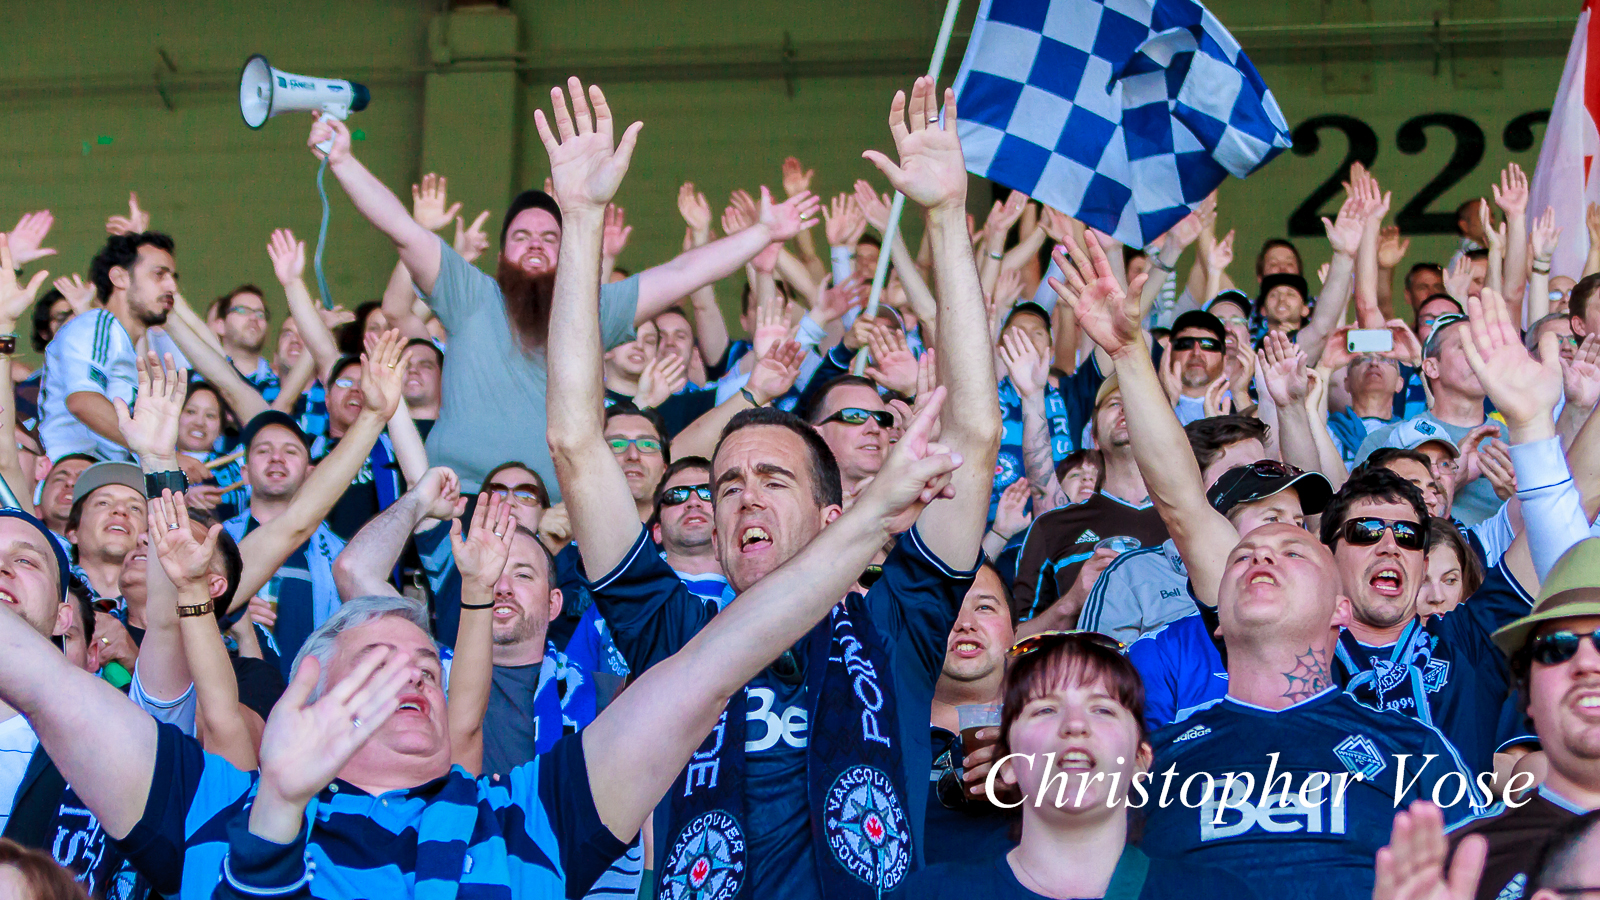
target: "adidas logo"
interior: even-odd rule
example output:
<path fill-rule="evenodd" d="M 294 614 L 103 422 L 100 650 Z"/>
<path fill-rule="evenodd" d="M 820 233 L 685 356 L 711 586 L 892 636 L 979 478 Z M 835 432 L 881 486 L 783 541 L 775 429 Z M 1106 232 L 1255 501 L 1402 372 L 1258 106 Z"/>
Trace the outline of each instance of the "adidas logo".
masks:
<path fill-rule="evenodd" d="M 1197 725 L 1176 738 L 1171 742 L 1174 744 L 1200 738 L 1210 734 L 1211 730 L 1207 726 L 1201 725 Z"/>
<path fill-rule="evenodd" d="M 1075 543 L 1081 544 L 1086 542 L 1097 543 L 1103 539 L 1091 529 L 1082 533 Z"/>

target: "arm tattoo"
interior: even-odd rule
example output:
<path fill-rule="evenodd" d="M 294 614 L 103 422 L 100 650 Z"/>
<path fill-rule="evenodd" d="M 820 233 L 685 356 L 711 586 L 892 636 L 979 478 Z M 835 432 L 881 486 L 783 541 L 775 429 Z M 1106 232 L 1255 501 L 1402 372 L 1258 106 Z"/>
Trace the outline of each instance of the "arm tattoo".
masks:
<path fill-rule="evenodd" d="M 1045 416 L 1043 398 L 1039 399 L 1038 410 L 1030 410 L 1024 405 L 1023 456 L 1026 476 L 1034 493 L 1035 516 L 1071 504 L 1055 475 L 1055 464 L 1051 443 L 1050 429 Z"/>
<path fill-rule="evenodd" d="M 1291 671 L 1283 673 L 1288 685 L 1283 697 L 1296 703 L 1323 692 L 1334 683 L 1328 667 L 1326 651 L 1309 648 L 1306 652 L 1296 658 L 1296 665 Z"/>

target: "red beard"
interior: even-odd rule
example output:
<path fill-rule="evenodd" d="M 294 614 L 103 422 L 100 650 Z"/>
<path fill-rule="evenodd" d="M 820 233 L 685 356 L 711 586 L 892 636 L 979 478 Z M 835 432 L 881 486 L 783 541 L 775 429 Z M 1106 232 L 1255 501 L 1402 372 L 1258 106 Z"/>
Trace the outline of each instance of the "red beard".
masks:
<path fill-rule="evenodd" d="M 529 275 L 516 263 L 500 256 L 498 260 L 496 279 L 503 296 L 507 318 L 524 352 L 529 355 L 543 351 L 546 345 L 553 295 L 554 274 Z"/>

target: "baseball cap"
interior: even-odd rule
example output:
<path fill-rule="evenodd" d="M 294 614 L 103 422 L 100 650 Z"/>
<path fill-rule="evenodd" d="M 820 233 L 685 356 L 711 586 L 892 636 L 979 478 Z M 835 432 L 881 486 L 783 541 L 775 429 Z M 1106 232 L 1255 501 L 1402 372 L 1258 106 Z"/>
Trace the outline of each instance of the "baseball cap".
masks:
<path fill-rule="evenodd" d="M 13 508 L 0 508 L 0 518 L 14 518 L 22 521 L 39 531 L 45 542 L 50 548 L 56 564 L 59 586 L 65 599 L 67 587 L 70 583 L 70 566 L 65 552 L 60 542 L 40 519 L 22 510 Z M 139 489 L 143 492 L 142 483 Z"/>
<path fill-rule="evenodd" d="M 1006 316 L 1002 328 L 1009 325 L 1018 315 L 1029 314 L 1042 319 L 1048 331 L 1051 327 L 1051 313 L 1041 305 L 1030 300 L 1025 300 L 1015 304 Z"/>
<path fill-rule="evenodd" d="M 1580 541 L 1562 555 L 1543 582 L 1531 612 L 1494 632 L 1491 639 L 1508 657 L 1523 648 L 1539 625 L 1554 620 L 1586 616 L 1600 616 L 1600 538 L 1591 537 Z"/>
<path fill-rule="evenodd" d="M 1112 394 L 1121 391 L 1118 377 L 1113 371 L 1101 384 L 1097 390 L 1094 402 L 1094 409 L 1097 410 Z"/>
<path fill-rule="evenodd" d="M 1204 311 L 1214 314 L 1213 310 L 1218 304 L 1230 303 L 1237 306 L 1247 315 L 1253 310 L 1253 304 L 1249 297 L 1243 292 L 1236 289 L 1229 289 L 1220 292 L 1203 306 Z"/>
<path fill-rule="evenodd" d="M 1448 432 L 1434 423 L 1419 417 L 1402 423 L 1392 430 L 1381 446 L 1412 450 L 1431 442 L 1444 445 L 1453 457 L 1459 457 L 1461 453 L 1460 449 Z"/>
<path fill-rule="evenodd" d="M 1291 273 L 1275 273 L 1264 277 L 1261 281 L 1257 298 L 1255 303 L 1258 308 L 1272 290 L 1280 286 L 1288 286 L 1294 288 L 1304 300 L 1309 300 L 1309 288 L 1306 280 L 1302 275 Z"/>
<path fill-rule="evenodd" d="M 522 192 L 512 201 L 503 219 L 500 234 L 500 246 L 504 247 L 509 226 L 518 214 L 528 209 L 541 209 L 551 214 L 559 226 L 562 222 L 562 214 L 559 206 L 553 197 L 541 190 L 531 189 Z"/>
<path fill-rule="evenodd" d="M 275 409 L 268 409 L 254 416 L 244 427 L 241 432 L 241 444 L 247 451 L 252 444 L 255 436 L 265 427 L 275 425 L 288 429 L 304 444 L 309 448 L 311 441 L 293 416 Z"/>
<path fill-rule="evenodd" d="M 1187 328 L 1199 328 L 1210 332 L 1222 341 L 1226 341 L 1226 330 L 1221 320 L 1212 313 L 1201 310 L 1189 310 L 1178 316 L 1171 326 L 1171 333 L 1175 337 Z"/>
<path fill-rule="evenodd" d="M 110 461 L 97 463 L 82 471 L 74 485 L 73 504 L 78 503 L 94 491 L 102 487 L 118 484 L 126 486 L 138 492 L 142 498 L 145 494 L 145 478 L 140 466 L 127 462 Z"/>
<path fill-rule="evenodd" d="M 1323 512 L 1334 493 L 1330 482 L 1321 473 L 1309 471 L 1266 458 L 1253 463 L 1233 467 L 1222 474 L 1207 492 L 1207 499 L 1214 509 L 1225 515 L 1238 504 L 1264 499 L 1290 488 L 1296 489 L 1304 515 L 1315 515 Z"/>

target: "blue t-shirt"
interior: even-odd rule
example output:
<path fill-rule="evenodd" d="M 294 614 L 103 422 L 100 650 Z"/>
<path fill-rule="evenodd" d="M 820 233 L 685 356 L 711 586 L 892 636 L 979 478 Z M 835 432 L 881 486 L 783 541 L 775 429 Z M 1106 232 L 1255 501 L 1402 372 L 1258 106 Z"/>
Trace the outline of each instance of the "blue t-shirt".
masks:
<path fill-rule="evenodd" d="M 580 735 L 563 739 L 548 753 L 519 768 L 495 785 L 486 778 L 473 780 L 459 767 L 421 786 L 376 797 L 337 779 L 309 804 L 310 836 L 302 828 L 300 845 L 276 845 L 248 835 L 242 825 L 257 786 L 258 774 L 241 772 L 170 725 L 158 725 L 156 762 L 143 816 L 127 837 L 115 843 L 160 892 L 187 900 L 210 898 L 219 887 L 225 855 L 233 877 L 254 884 L 289 884 L 310 865 L 316 867 L 308 892 L 316 898 L 397 898 L 413 896 L 418 878 L 457 880 L 466 896 L 513 896 L 524 899 L 578 897 L 627 849 L 601 822 L 593 799 Z M 453 872 L 425 871 L 453 857 L 461 869 Z M 453 803 L 446 794 L 471 798 L 472 805 Z"/>
<path fill-rule="evenodd" d="M 747 685 L 745 808 L 748 812 L 752 897 L 818 900 L 821 896 L 809 817 L 806 750 L 816 699 L 804 689 L 805 652 L 794 652 L 801 674 L 782 679 L 769 667 Z M 883 564 L 883 575 L 864 596 L 872 630 L 881 637 L 884 658 L 892 668 L 908 807 L 914 846 L 920 850 L 926 793 L 914 787 L 931 768 L 931 752 L 926 718 L 943 664 L 948 636 L 977 568 L 964 572 L 952 570 L 926 549 L 915 528 L 901 536 Z M 647 529 L 642 528 L 633 547 L 613 571 L 586 583 L 631 671 L 637 674 L 677 652 L 719 611 L 714 604 L 692 597 L 681 579 L 662 558 Z M 669 834 L 668 803 L 657 807 L 656 834 Z M 657 841 L 658 858 L 669 849 L 670 841 Z"/>
<path fill-rule="evenodd" d="M 932 865 L 909 878 L 900 896 L 919 900 L 1050 900 L 1021 884 L 1006 857 L 1006 850 L 985 860 Z M 1184 864 L 1151 858 L 1142 889 L 1138 893 L 1139 900 L 1249 900 L 1257 896 L 1244 879 L 1214 868 Z"/>
<path fill-rule="evenodd" d="M 1148 793 L 1142 849 L 1153 858 L 1217 867 L 1250 880 L 1262 894 L 1288 900 L 1366 900 L 1372 895 L 1375 852 L 1388 842 L 1395 810 L 1438 794 L 1447 824 L 1481 813 L 1483 799 L 1458 755 L 1437 729 L 1397 713 L 1375 711 L 1334 687 L 1321 694 L 1281 710 L 1264 709 L 1227 697 L 1154 734 L 1153 778 L 1144 785 Z M 1219 800 L 1226 794 L 1228 808 L 1219 810 Z M 1132 805 L 1140 804 L 1136 792 L 1129 795 Z"/>
<path fill-rule="evenodd" d="M 1226 696 L 1228 686 L 1228 675 L 1224 662 L 1208 629 L 1205 617 L 1197 612 L 1136 640 L 1128 646 L 1127 656 L 1141 676 L 1145 690 L 1145 716 L 1147 727 L 1152 732 L 1183 719 L 1188 712 Z"/>

